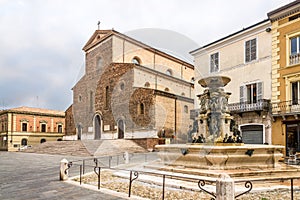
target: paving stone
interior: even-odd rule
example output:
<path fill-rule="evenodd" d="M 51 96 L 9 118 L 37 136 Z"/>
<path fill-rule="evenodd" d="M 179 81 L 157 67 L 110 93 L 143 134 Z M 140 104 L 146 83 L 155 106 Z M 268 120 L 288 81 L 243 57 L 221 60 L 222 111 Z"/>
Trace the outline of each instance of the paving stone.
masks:
<path fill-rule="evenodd" d="M 29 153 L 15 152 L 8 152 L 0 151 L 0 164 L 1 168 L 0 175 L 0 199 L 3 200 L 45 200 L 52 199 L 63 200 L 78 199 L 93 200 L 97 199 L 114 200 L 118 200 L 122 198 L 103 193 L 100 191 L 95 191 L 82 188 L 60 181 L 59 180 L 59 168 L 60 160 L 64 158 L 68 160 L 76 160 L 85 158 L 83 157 L 78 157 L 55 155 Z"/>

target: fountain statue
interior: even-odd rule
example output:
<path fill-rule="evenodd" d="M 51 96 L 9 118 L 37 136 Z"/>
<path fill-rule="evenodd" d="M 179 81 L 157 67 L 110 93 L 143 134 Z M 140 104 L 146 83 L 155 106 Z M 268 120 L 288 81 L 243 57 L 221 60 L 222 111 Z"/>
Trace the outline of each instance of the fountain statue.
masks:
<path fill-rule="evenodd" d="M 233 136 L 230 132 L 230 121 L 233 119 L 228 108 L 228 99 L 231 93 L 225 92 L 223 88 L 225 86 L 230 82 L 230 78 L 222 76 L 215 76 L 206 78 L 200 80 L 199 83 L 202 87 L 207 88 L 203 94 L 199 95 L 200 105 L 200 114 L 198 118 L 200 134 L 204 134 L 205 139 L 206 137 L 206 142 L 214 143 L 217 142 L 224 142 L 225 135 L 226 136 L 231 138 Z"/>
<path fill-rule="evenodd" d="M 228 108 L 228 98 L 230 97 L 230 93 L 224 91 L 224 87 L 230 82 L 230 78 L 223 76 L 214 76 L 201 79 L 198 83 L 205 88 L 203 94 L 198 95 L 200 102 L 200 110 L 198 118 L 198 131 L 196 136 L 194 136 L 194 143 L 180 144 L 155 145 L 159 152 L 158 154 L 165 168 L 170 167 L 174 171 L 176 167 L 185 168 L 217 170 L 247 169 L 259 166 L 261 168 L 274 168 L 278 165 L 278 161 L 283 155 L 284 146 L 259 144 L 257 145 L 243 144 L 241 137 L 235 137 L 234 132 L 230 131 L 230 122 L 233 119 Z"/>

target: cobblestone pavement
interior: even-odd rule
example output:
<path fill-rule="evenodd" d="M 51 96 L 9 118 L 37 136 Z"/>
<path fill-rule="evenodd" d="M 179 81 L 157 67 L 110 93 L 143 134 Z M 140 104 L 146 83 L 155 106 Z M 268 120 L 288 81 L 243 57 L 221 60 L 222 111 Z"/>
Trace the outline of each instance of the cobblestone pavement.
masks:
<path fill-rule="evenodd" d="M 60 160 L 64 158 L 71 160 L 80 159 L 79 157 L 50 155 L 29 153 L 13 152 L 8 152 L 0 151 L 0 200 L 37 200 L 41 199 L 46 200 L 50 199 L 52 200 L 77 199 L 92 200 L 98 199 L 113 200 L 122 199 L 122 198 L 102 193 L 99 191 L 90 190 L 59 181 L 59 170 Z"/>

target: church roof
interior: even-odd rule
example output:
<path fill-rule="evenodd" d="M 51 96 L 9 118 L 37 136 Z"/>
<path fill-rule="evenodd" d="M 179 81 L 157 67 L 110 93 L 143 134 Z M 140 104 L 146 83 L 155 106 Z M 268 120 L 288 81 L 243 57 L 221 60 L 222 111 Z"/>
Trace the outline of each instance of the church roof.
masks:
<path fill-rule="evenodd" d="M 39 108 L 35 108 L 23 106 L 21 107 L 13 108 L 6 110 L 1 111 L 1 113 L 25 113 L 30 114 L 47 115 L 53 115 L 60 116 L 64 117 L 65 116 L 65 112 L 63 111 L 54 110 Z"/>
<path fill-rule="evenodd" d="M 154 48 L 144 43 L 119 32 L 112 29 L 113 30 L 96 30 L 94 33 L 85 45 L 84 44 L 83 50 L 86 51 L 87 51 L 100 43 L 111 36 L 114 35 L 125 40 L 134 44 L 140 47 L 148 50 L 159 55 L 167 58 L 174 61 L 182 64 L 190 68 L 194 69 L 194 66 L 190 63 L 187 62 L 172 55 L 166 53 L 160 50 Z"/>

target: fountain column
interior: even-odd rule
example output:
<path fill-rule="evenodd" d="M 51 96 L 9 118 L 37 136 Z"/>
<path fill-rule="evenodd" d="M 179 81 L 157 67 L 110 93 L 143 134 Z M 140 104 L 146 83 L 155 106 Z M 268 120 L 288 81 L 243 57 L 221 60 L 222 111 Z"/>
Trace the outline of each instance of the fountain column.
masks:
<path fill-rule="evenodd" d="M 230 116 L 230 112 L 228 108 L 228 99 L 231 93 L 226 93 L 223 88 L 225 86 L 230 82 L 230 78 L 222 76 L 214 76 L 199 80 L 199 84 L 203 87 L 206 88 L 203 94 L 199 95 L 200 105 L 200 114 L 198 118 L 199 124 L 198 123 L 199 130 L 199 134 L 203 134 L 207 140 L 207 142 L 220 142 L 224 139 L 225 135 L 229 136 L 232 135 L 229 124 L 232 119 L 232 116 Z"/>

